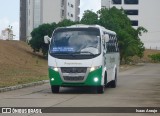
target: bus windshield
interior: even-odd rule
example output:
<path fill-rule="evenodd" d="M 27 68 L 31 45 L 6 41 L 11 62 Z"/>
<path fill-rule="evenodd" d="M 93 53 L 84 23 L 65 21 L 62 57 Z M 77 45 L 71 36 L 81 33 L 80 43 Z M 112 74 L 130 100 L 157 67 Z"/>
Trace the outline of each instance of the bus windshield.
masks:
<path fill-rule="evenodd" d="M 50 46 L 50 54 L 53 55 L 96 55 L 100 54 L 100 48 L 101 50 L 100 43 L 100 33 L 99 29 L 95 28 L 62 28 L 55 31 L 52 37 L 52 40 Z"/>

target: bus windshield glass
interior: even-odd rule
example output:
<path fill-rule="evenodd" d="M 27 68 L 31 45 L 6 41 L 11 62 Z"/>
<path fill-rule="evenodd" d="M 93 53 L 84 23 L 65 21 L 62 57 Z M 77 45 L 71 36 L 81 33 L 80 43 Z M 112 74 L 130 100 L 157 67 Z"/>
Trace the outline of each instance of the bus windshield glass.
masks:
<path fill-rule="evenodd" d="M 50 54 L 53 55 L 89 55 L 91 56 L 100 54 L 101 49 L 100 45 L 100 33 L 99 29 L 95 28 L 60 28 L 54 32 L 50 46 Z"/>

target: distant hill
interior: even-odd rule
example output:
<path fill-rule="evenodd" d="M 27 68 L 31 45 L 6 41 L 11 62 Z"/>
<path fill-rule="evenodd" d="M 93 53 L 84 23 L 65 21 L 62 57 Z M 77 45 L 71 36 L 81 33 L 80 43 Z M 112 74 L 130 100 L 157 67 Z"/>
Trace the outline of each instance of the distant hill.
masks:
<path fill-rule="evenodd" d="M 29 45 L 27 45 L 27 43 L 19 41 L 6 41 L 0 40 L 0 88 L 2 87 L 14 85 L 18 84 L 22 84 L 30 82 L 37 81 L 41 80 L 48 79 L 47 74 L 48 76 L 48 69 L 47 60 L 43 59 L 44 58 L 40 55 L 35 55 Z"/>

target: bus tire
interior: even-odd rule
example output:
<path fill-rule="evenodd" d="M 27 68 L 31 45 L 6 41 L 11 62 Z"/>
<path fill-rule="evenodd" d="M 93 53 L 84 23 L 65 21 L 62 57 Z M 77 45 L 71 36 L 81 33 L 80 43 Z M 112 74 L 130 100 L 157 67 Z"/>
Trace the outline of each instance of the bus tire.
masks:
<path fill-rule="evenodd" d="M 108 86 L 107 79 L 107 73 L 105 71 L 104 83 L 105 84 L 105 88 L 109 87 Z"/>
<path fill-rule="evenodd" d="M 112 88 L 116 88 L 117 84 L 117 73 L 115 73 L 115 79 L 111 81 L 110 86 Z"/>
<path fill-rule="evenodd" d="M 61 86 L 51 86 L 52 93 L 59 93 L 60 87 Z"/>

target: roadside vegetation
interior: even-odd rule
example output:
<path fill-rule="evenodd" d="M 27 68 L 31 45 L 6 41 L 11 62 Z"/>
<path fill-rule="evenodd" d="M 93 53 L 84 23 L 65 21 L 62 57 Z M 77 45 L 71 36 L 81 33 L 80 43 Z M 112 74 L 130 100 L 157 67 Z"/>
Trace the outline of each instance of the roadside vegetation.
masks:
<path fill-rule="evenodd" d="M 120 56 L 121 64 L 126 64 L 131 60 L 133 56 L 137 56 L 140 58 L 142 58 L 144 54 L 144 49 L 145 51 L 144 45 L 139 37 L 144 33 L 148 31 L 143 27 L 139 27 L 136 29 L 135 29 L 131 26 L 131 22 L 130 20 L 125 13 L 123 9 L 120 10 L 114 7 L 110 9 L 102 9 L 95 13 L 89 10 L 85 11 L 82 18 L 80 22 L 73 22 L 69 20 L 64 20 L 58 23 L 46 24 L 41 25 L 37 28 L 34 29 L 31 34 L 32 38 L 29 43 L 29 44 L 32 48 L 34 52 L 42 52 L 44 56 L 47 56 L 48 48 L 48 44 L 47 46 L 44 42 L 44 37 L 45 35 L 49 35 L 51 38 L 52 33 L 55 28 L 60 27 L 69 26 L 75 24 L 84 24 L 93 25 L 97 24 L 102 26 L 108 29 L 116 32 L 117 34 L 119 45 L 120 52 Z"/>
<path fill-rule="evenodd" d="M 152 54 L 148 56 L 150 57 L 152 61 L 156 62 L 160 62 L 160 53 L 156 54 Z"/>
<path fill-rule="evenodd" d="M 131 61 L 130 59 L 130 64 L 144 63 L 157 63 L 159 62 L 155 60 L 151 57 L 155 56 L 155 54 L 160 54 L 160 50 L 156 50 L 146 49 L 144 52 L 144 54 L 142 58 L 140 58 L 136 56 L 132 57 Z"/>
<path fill-rule="evenodd" d="M 48 79 L 48 73 L 47 68 L 48 70 L 47 62 L 42 56 L 41 54 L 33 54 L 32 49 L 26 44 L 28 43 L 17 41 L 6 41 L 0 40 L 0 88 L 4 87 L 11 86 L 19 84 L 24 84 Z"/>

